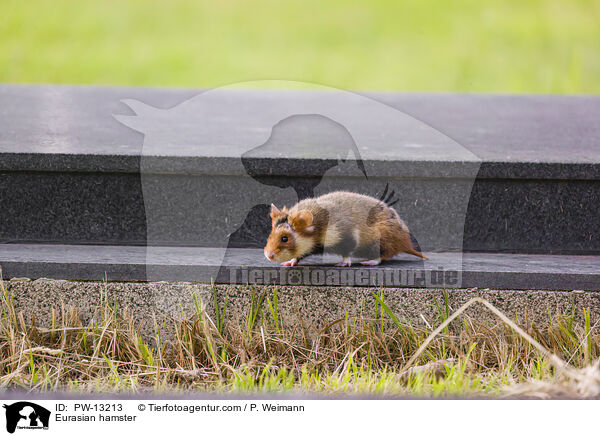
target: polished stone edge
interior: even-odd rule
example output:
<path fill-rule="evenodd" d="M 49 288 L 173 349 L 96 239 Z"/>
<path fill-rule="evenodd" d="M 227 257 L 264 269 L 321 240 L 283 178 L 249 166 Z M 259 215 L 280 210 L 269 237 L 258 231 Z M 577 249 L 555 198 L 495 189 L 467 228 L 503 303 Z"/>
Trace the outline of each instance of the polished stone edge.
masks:
<path fill-rule="evenodd" d="M 438 288 L 472 288 L 570 290 L 600 290 L 600 256 L 520 255 L 484 253 L 470 253 L 463 256 L 459 253 L 430 253 L 431 263 L 402 258 L 376 267 L 335 268 L 330 263 L 321 265 L 315 263 L 293 268 L 284 268 L 268 264 L 262 257 L 262 249 L 229 249 L 221 265 L 223 249 L 162 247 L 147 256 L 145 247 L 46 246 L 12 245 L 0 245 L 0 263 L 3 279 L 19 277 L 82 280 L 135 281 L 179 281 L 205 283 L 290 285 L 295 286 L 356 286 Z"/>
<path fill-rule="evenodd" d="M 600 274 L 590 274 L 522 273 L 487 271 L 447 271 L 451 273 L 462 274 L 461 282 L 453 283 L 435 282 L 428 284 L 421 278 L 428 270 L 409 270 L 417 276 L 416 280 L 391 284 L 366 283 L 362 282 L 353 285 L 349 285 L 343 282 L 329 285 L 325 283 L 316 285 L 312 282 L 301 281 L 292 283 L 296 286 L 341 286 L 358 287 L 362 286 L 387 287 L 398 287 L 437 288 L 441 286 L 445 288 L 477 288 L 516 289 L 561 290 L 583 289 L 582 290 L 600 291 Z M 2 267 L 3 278 L 23 277 L 32 278 L 44 278 L 94 281 L 98 280 L 117 281 L 147 281 L 145 265 L 103 264 L 52 264 L 40 262 L 31 263 L 13 262 L 3 262 Z M 279 282 L 243 282 L 242 280 L 232 281 L 228 279 L 233 270 L 226 267 L 215 277 L 208 268 L 201 266 L 162 266 L 154 266 L 155 280 L 166 281 L 187 281 L 195 283 L 242 284 L 262 284 L 279 285 Z"/>
<path fill-rule="evenodd" d="M 84 172 L 157 174 L 164 173 L 183 175 L 220 175 L 247 176 L 238 158 L 211 156 L 148 156 L 121 154 L 108 155 L 104 154 L 25 153 L 0 153 L 0 171 L 15 172 Z M 365 160 L 364 164 L 369 174 L 374 174 L 378 177 L 411 178 L 473 178 L 473 172 L 478 166 L 477 179 L 529 179 L 574 180 L 600 180 L 600 163 L 569 163 L 515 162 L 439 161 L 405 161 Z M 327 159 L 278 159 L 277 167 L 284 168 L 280 175 L 268 170 L 270 158 L 255 159 L 266 168 L 264 173 L 253 174 L 257 176 L 280 176 L 309 177 L 321 175 L 319 165 L 311 165 L 325 161 Z M 347 176 L 342 171 L 333 176 Z"/>

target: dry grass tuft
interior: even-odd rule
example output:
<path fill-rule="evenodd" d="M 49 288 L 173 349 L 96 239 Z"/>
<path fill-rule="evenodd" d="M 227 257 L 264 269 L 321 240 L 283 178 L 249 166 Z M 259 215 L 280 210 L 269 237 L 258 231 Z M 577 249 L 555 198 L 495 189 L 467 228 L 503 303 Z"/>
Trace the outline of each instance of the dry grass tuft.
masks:
<path fill-rule="evenodd" d="M 52 312 L 52 326 L 39 328 L 33 320 L 27 324 L 22 314 L 15 311 L 11 296 L 1 284 L 0 343 L 0 386 L 5 389 L 16 387 L 31 391 L 67 390 L 99 392 L 110 391 L 134 393 L 145 392 L 290 392 L 343 394 L 444 396 L 453 395 L 505 395 L 595 397 L 600 396 L 600 373 L 597 360 L 600 355 L 600 335 L 590 319 L 590 310 L 584 310 L 582 324 L 577 324 L 575 315 L 550 317 L 545 325 L 535 325 L 524 318 L 517 323 L 501 314 L 497 324 L 484 323 L 463 314 L 465 307 L 478 302 L 498 311 L 485 300 L 475 298 L 453 314 L 446 300 L 439 305 L 439 319 L 430 327 L 415 326 L 392 313 L 380 294 L 373 294 L 377 309 L 371 314 L 348 312 L 344 318 L 330 322 L 320 329 L 299 323 L 287 326 L 278 311 L 277 292 L 254 296 L 243 322 L 231 322 L 227 316 L 227 299 L 217 306 L 213 316 L 206 312 L 204 302 L 195 296 L 196 312 L 192 317 L 160 326 L 155 319 L 154 338 L 142 338 L 139 324 L 126 309 L 115 306 L 103 296 L 90 321 L 84 323 L 76 307 L 63 307 Z"/>
<path fill-rule="evenodd" d="M 543 379 L 541 380 L 531 379 L 523 383 L 510 385 L 505 388 L 506 396 L 521 397 L 533 397 L 545 399 L 554 398 L 600 398 L 600 361 L 597 361 L 593 364 L 585 367 L 560 374 L 553 378 L 547 380 Z"/>

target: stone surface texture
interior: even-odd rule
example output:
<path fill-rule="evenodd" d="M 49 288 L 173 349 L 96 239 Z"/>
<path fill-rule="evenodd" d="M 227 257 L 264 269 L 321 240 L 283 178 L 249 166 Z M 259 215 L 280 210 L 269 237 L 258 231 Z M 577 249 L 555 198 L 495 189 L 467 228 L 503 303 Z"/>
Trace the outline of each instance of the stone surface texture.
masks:
<path fill-rule="evenodd" d="M 194 315 L 196 309 L 193 302 L 194 294 L 201 299 L 209 314 L 214 316 L 214 292 L 221 308 L 227 295 L 226 321 L 239 322 L 246 317 L 252 293 L 259 296 L 264 293 L 272 302 L 274 286 L 218 285 L 214 286 L 204 284 L 156 282 L 152 283 L 128 283 L 84 282 L 42 279 L 35 280 L 17 279 L 5 282 L 5 287 L 12 294 L 18 312 L 22 310 L 27 320 L 34 316 L 39 327 L 49 327 L 51 320 L 51 309 L 72 306 L 77 306 L 84 321 L 89 320 L 103 297 L 111 304 L 115 302 L 122 308 L 126 308 L 140 323 L 142 334 L 150 338 L 154 337 L 153 324 L 155 318 L 162 325 L 171 325 L 170 319 L 180 320 Z M 370 316 L 375 310 L 375 301 L 372 288 L 277 286 L 278 310 L 285 325 L 301 325 L 313 332 L 328 323 L 345 317 L 345 310 Z M 482 296 L 511 318 L 527 319 L 531 322 L 542 323 L 547 321 L 549 315 L 569 315 L 575 307 L 576 317 L 581 317 L 582 308 L 591 308 L 592 324 L 599 318 L 600 294 L 595 292 L 574 291 L 532 291 L 476 289 L 448 290 L 450 310 L 454 311 L 471 298 L 477 296 Z M 432 324 L 438 319 L 439 313 L 436 304 L 443 304 L 444 291 L 440 289 L 427 289 L 395 288 L 383 290 L 383 300 L 399 318 L 424 326 L 425 320 Z M 468 309 L 468 314 L 480 320 L 496 324 L 501 322 L 482 305 L 476 305 Z M 166 333 L 172 335 L 169 327 Z"/>
<path fill-rule="evenodd" d="M 308 285 L 319 287 L 330 285 L 347 285 L 351 286 L 449 288 L 474 287 L 508 289 L 600 290 L 600 256 L 540 255 L 490 253 L 426 253 L 431 260 L 425 261 L 413 256 L 402 254 L 376 267 L 364 267 L 355 262 L 351 268 L 333 267 L 340 259 L 334 256 L 313 256 L 306 259 L 297 267 L 286 268 L 266 260 L 261 249 L 233 249 L 182 247 L 85 246 L 17 244 L 0 244 L 0 263 L 4 279 L 15 277 L 121 281 L 185 281 L 205 283 Z"/>

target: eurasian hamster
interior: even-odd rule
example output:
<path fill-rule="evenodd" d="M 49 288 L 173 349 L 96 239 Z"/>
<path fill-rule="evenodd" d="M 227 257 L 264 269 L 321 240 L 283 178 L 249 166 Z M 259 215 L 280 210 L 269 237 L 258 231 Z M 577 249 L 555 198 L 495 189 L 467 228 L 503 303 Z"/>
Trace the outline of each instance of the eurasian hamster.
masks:
<path fill-rule="evenodd" d="M 272 221 L 272 229 L 264 249 L 265 257 L 271 261 L 282 262 L 282 266 L 295 266 L 303 258 L 309 255 L 324 252 L 339 254 L 343 257 L 343 261 L 335 266 L 351 266 L 351 257 L 370 259 L 361 264 L 368 266 L 378 265 L 382 260 L 386 260 L 401 252 L 408 253 L 425 259 L 429 259 L 414 248 L 411 242 L 409 230 L 396 211 L 381 200 L 368 196 L 351 192 L 338 191 L 314 198 L 304 199 L 289 209 L 284 206 L 281 210 L 272 204 L 270 214 Z"/>

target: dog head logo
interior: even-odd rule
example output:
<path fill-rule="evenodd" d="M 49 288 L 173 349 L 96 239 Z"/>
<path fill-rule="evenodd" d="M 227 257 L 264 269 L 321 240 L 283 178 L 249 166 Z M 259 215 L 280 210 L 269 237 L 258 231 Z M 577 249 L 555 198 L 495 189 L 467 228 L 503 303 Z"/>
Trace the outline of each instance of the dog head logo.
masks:
<path fill-rule="evenodd" d="M 164 247 L 185 247 L 190 259 L 206 258 L 208 263 L 201 268 L 194 268 L 186 261 L 171 270 L 169 280 L 207 281 L 217 276 L 232 248 L 263 248 L 271 226 L 268 217 L 270 204 L 291 206 L 306 197 L 315 197 L 338 190 L 350 190 L 377 197 L 387 183 L 398 195 L 400 212 L 424 247 L 453 247 L 462 243 L 465 210 L 471 188 L 469 183 L 461 184 L 453 193 L 443 193 L 444 208 L 434 200 L 418 201 L 437 189 L 438 184 L 419 180 L 445 177 L 449 168 L 457 168 L 461 180 L 474 180 L 481 160 L 443 133 L 398 109 L 363 95 L 315 85 L 273 81 L 245 83 L 245 90 L 235 85 L 204 91 L 172 107 L 157 107 L 132 99 L 123 100 L 128 114 L 114 114 L 115 119 L 144 135 L 140 159 L 140 175 L 145 207 L 147 239 L 146 256 L 146 280 L 165 280 Z"/>
<path fill-rule="evenodd" d="M 10 405 L 4 405 L 6 418 L 6 428 L 9 433 L 14 433 L 17 428 L 22 429 L 47 429 L 49 425 L 49 421 L 51 412 L 45 408 L 34 403 L 22 401 L 24 402 L 17 402 Z"/>

